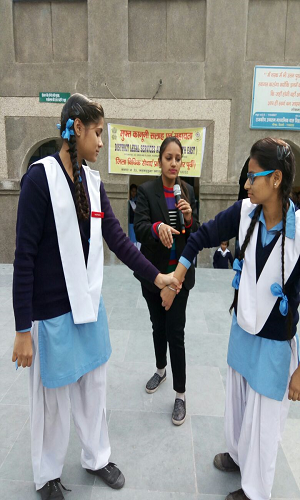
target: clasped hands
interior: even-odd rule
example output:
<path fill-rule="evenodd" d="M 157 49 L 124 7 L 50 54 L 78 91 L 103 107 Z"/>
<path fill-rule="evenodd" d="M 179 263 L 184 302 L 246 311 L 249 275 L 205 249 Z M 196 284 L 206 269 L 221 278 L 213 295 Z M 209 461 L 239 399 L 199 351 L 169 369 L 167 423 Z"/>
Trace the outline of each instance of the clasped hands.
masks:
<path fill-rule="evenodd" d="M 167 310 L 169 310 L 177 293 L 179 293 L 182 287 L 182 283 L 180 283 L 174 276 L 174 272 L 167 274 L 163 274 L 159 273 L 155 279 L 154 283 L 157 287 L 161 289 L 162 306 Z"/>

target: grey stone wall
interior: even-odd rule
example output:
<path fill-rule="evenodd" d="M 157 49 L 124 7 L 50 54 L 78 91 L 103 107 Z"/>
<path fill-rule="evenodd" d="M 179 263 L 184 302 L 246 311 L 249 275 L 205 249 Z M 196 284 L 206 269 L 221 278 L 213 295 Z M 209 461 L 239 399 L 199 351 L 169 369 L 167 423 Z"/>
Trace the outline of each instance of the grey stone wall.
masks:
<path fill-rule="evenodd" d="M 55 125 L 61 106 L 33 103 L 32 115 L 25 103 L 43 91 L 80 92 L 104 102 L 115 102 L 113 113 L 108 106 L 108 118 L 115 122 L 149 126 L 156 123 L 161 126 L 189 126 L 193 121 L 208 126 L 204 166 L 199 189 L 202 221 L 209 218 L 236 199 L 238 177 L 251 146 L 258 139 L 269 134 L 285 138 L 294 147 L 299 159 L 300 145 L 299 133 L 290 131 L 262 131 L 249 129 L 254 65 L 280 65 L 297 66 L 299 62 L 300 39 L 297 35 L 300 12 L 300 0 L 109 0 L 20 2 L 1 0 L 0 33 L 0 178 L 7 183 L 1 184 L 0 195 L 2 211 L 1 222 L 5 243 L 0 243 L 0 262 L 11 262 L 13 253 L 13 239 L 10 234 L 14 225 L 17 191 L 11 190 L 12 183 L 19 180 L 31 154 L 40 144 L 55 138 Z M 97 164 L 112 198 L 112 206 L 126 229 L 128 176 L 110 176 L 107 171 L 107 148 Z M 217 110 L 217 102 L 228 103 L 229 120 L 224 119 L 225 134 L 220 125 L 222 111 Z M 212 256 L 208 253 L 201 255 L 201 265 L 210 266 Z M 22 98 L 23 105 L 10 103 L 11 98 Z M 156 92 L 160 79 L 162 83 L 154 101 L 138 101 L 151 99 Z M 106 253 L 106 262 L 113 262 L 115 258 Z M 300 186 L 299 177 L 297 173 L 296 184 Z"/>

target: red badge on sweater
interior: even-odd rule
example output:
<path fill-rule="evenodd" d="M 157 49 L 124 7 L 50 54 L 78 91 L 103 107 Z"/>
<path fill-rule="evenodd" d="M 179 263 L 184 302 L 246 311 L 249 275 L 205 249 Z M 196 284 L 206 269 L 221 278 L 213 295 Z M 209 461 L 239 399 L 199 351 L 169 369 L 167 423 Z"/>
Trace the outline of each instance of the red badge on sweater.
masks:
<path fill-rule="evenodd" d="M 104 212 L 98 212 L 92 211 L 91 216 L 91 217 L 98 218 L 104 218 Z"/>

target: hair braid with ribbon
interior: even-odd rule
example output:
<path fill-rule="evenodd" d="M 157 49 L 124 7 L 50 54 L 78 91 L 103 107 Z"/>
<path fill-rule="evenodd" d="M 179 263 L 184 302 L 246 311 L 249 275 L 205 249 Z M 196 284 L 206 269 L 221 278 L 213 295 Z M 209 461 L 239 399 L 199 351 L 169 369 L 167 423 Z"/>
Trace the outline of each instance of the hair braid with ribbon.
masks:
<path fill-rule="evenodd" d="M 282 233 L 281 256 L 281 261 L 282 289 L 282 293 L 285 298 L 286 295 L 285 272 L 285 248 L 286 226 L 287 214 L 289 202 L 289 197 L 291 189 L 290 190 L 291 186 L 287 183 L 285 178 L 283 176 L 281 188 L 282 196 L 282 220 L 283 224 Z M 287 308 L 288 306 L 287 315 L 287 339 L 291 340 L 292 332 L 292 325 L 293 317 L 291 309 L 287 301 Z M 280 160 L 286 163 L 285 157 Z M 288 168 L 288 165 L 285 165 L 285 168 Z"/>
<path fill-rule="evenodd" d="M 240 250 L 239 254 L 238 259 L 240 263 L 240 269 L 239 267 L 240 272 L 241 272 L 243 260 L 244 258 L 246 249 L 249 243 L 256 224 L 259 218 L 262 209 L 262 205 L 258 205 L 255 210 L 254 214 L 252 218 L 246 234 L 245 239 Z M 237 309 L 238 297 L 238 290 L 239 280 L 238 278 L 237 287 L 236 286 L 235 289 L 234 298 L 229 310 L 231 313 L 232 309 Z"/>
<path fill-rule="evenodd" d="M 84 220 L 89 220 L 89 207 L 85 191 L 83 185 L 80 173 L 77 157 L 77 149 L 75 136 L 73 134 L 68 141 L 69 147 L 69 152 L 72 164 L 73 172 L 74 183 L 75 193 L 75 201 L 77 214 L 79 219 Z"/>
<path fill-rule="evenodd" d="M 61 114 L 61 125 L 57 125 L 61 132 L 61 137 L 68 141 L 70 158 L 72 164 L 74 181 L 75 195 L 75 203 L 78 219 L 83 220 L 89 220 L 89 207 L 87 198 L 82 181 L 77 154 L 76 137 L 74 131 L 74 120 L 77 118 L 81 120 L 82 124 L 86 127 L 93 123 L 97 124 L 101 118 L 104 118 L 104 112 L 102 106 L 95 102 L 90 100 L 82 94 L 76 93 L 71 96 L 63 107 Z"/>

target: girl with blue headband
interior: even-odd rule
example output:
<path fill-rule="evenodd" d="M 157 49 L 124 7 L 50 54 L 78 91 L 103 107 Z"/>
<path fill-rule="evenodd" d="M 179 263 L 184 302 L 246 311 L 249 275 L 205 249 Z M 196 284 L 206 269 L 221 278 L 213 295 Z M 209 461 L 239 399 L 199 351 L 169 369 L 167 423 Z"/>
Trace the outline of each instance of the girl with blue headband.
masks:
<path fill-rule="evenodd" d="M 81 463 L 88 473 L 98 476 L 111 488 L 120 489 L 125 484 L 124 476 L 115 464 L 108 461 L 111 453 L 106 420 L 106 367 L 111 351 L 106 313 L 101 295 L 103 272 L 103 237 L 111 250 L 129 267 L 160 288 L 170 284 L 176 287 L 177 281 L 170 276 L 162 275 L 137 249 L 126 236 L 113 212 L 98 171 L 88 168 L 86 161 L 94 163 L 103 145 L 101 137 L 104 125 L 104 112 L 102 106 L 79 94 L 73 94 L 62 109 L 60 129 L 63 142 L 60 152 L 32 164 L 22 180 L 18 212 L 13 288 L 16 335 L 12 359 L 19 366 L 30 367 L 31 448 L 34 482 L 43 500 L 60 500 L 64 498 L 60 478 L 68 445 L 70 428 L 70 403 L 74 421 L 82 446 Z"/>
<path fill-rule="evenodd" d="M 290 400 L 300 401 L 300 374 L 298 344 L 296 329 L 299 317 L 298 313 L 300 282 L 300 211 L 296 211 L 290 196 L 295 175 L 295 159 L 290 146 L 280 139 L 266 138 L 256 142 L 251 149 L 245 188 L 248 193 L 248 199 L 239 201 L 199 228 L 197 232 L 190 236 L 174 275 L 181 282 L 198 251 L 215 246 L 220 241 L 237 237 L 241 245 L 239 256 L 234 262 L 236 273 L 233 283 L 235 294 L 232 306 L 233 316 L 228 351 L 228 367 L 226 387 L 225 430 L 227 451 L 214 456 L 214 465 L 224 472 L 241 471 L 241 488 L 227 496 L 225 500 L 269 500 L 273 483 L 278 446 L 288 412 Z M 164 307 L 169 309 L 174 299 L 166 287 L 161 293 Z"/>

